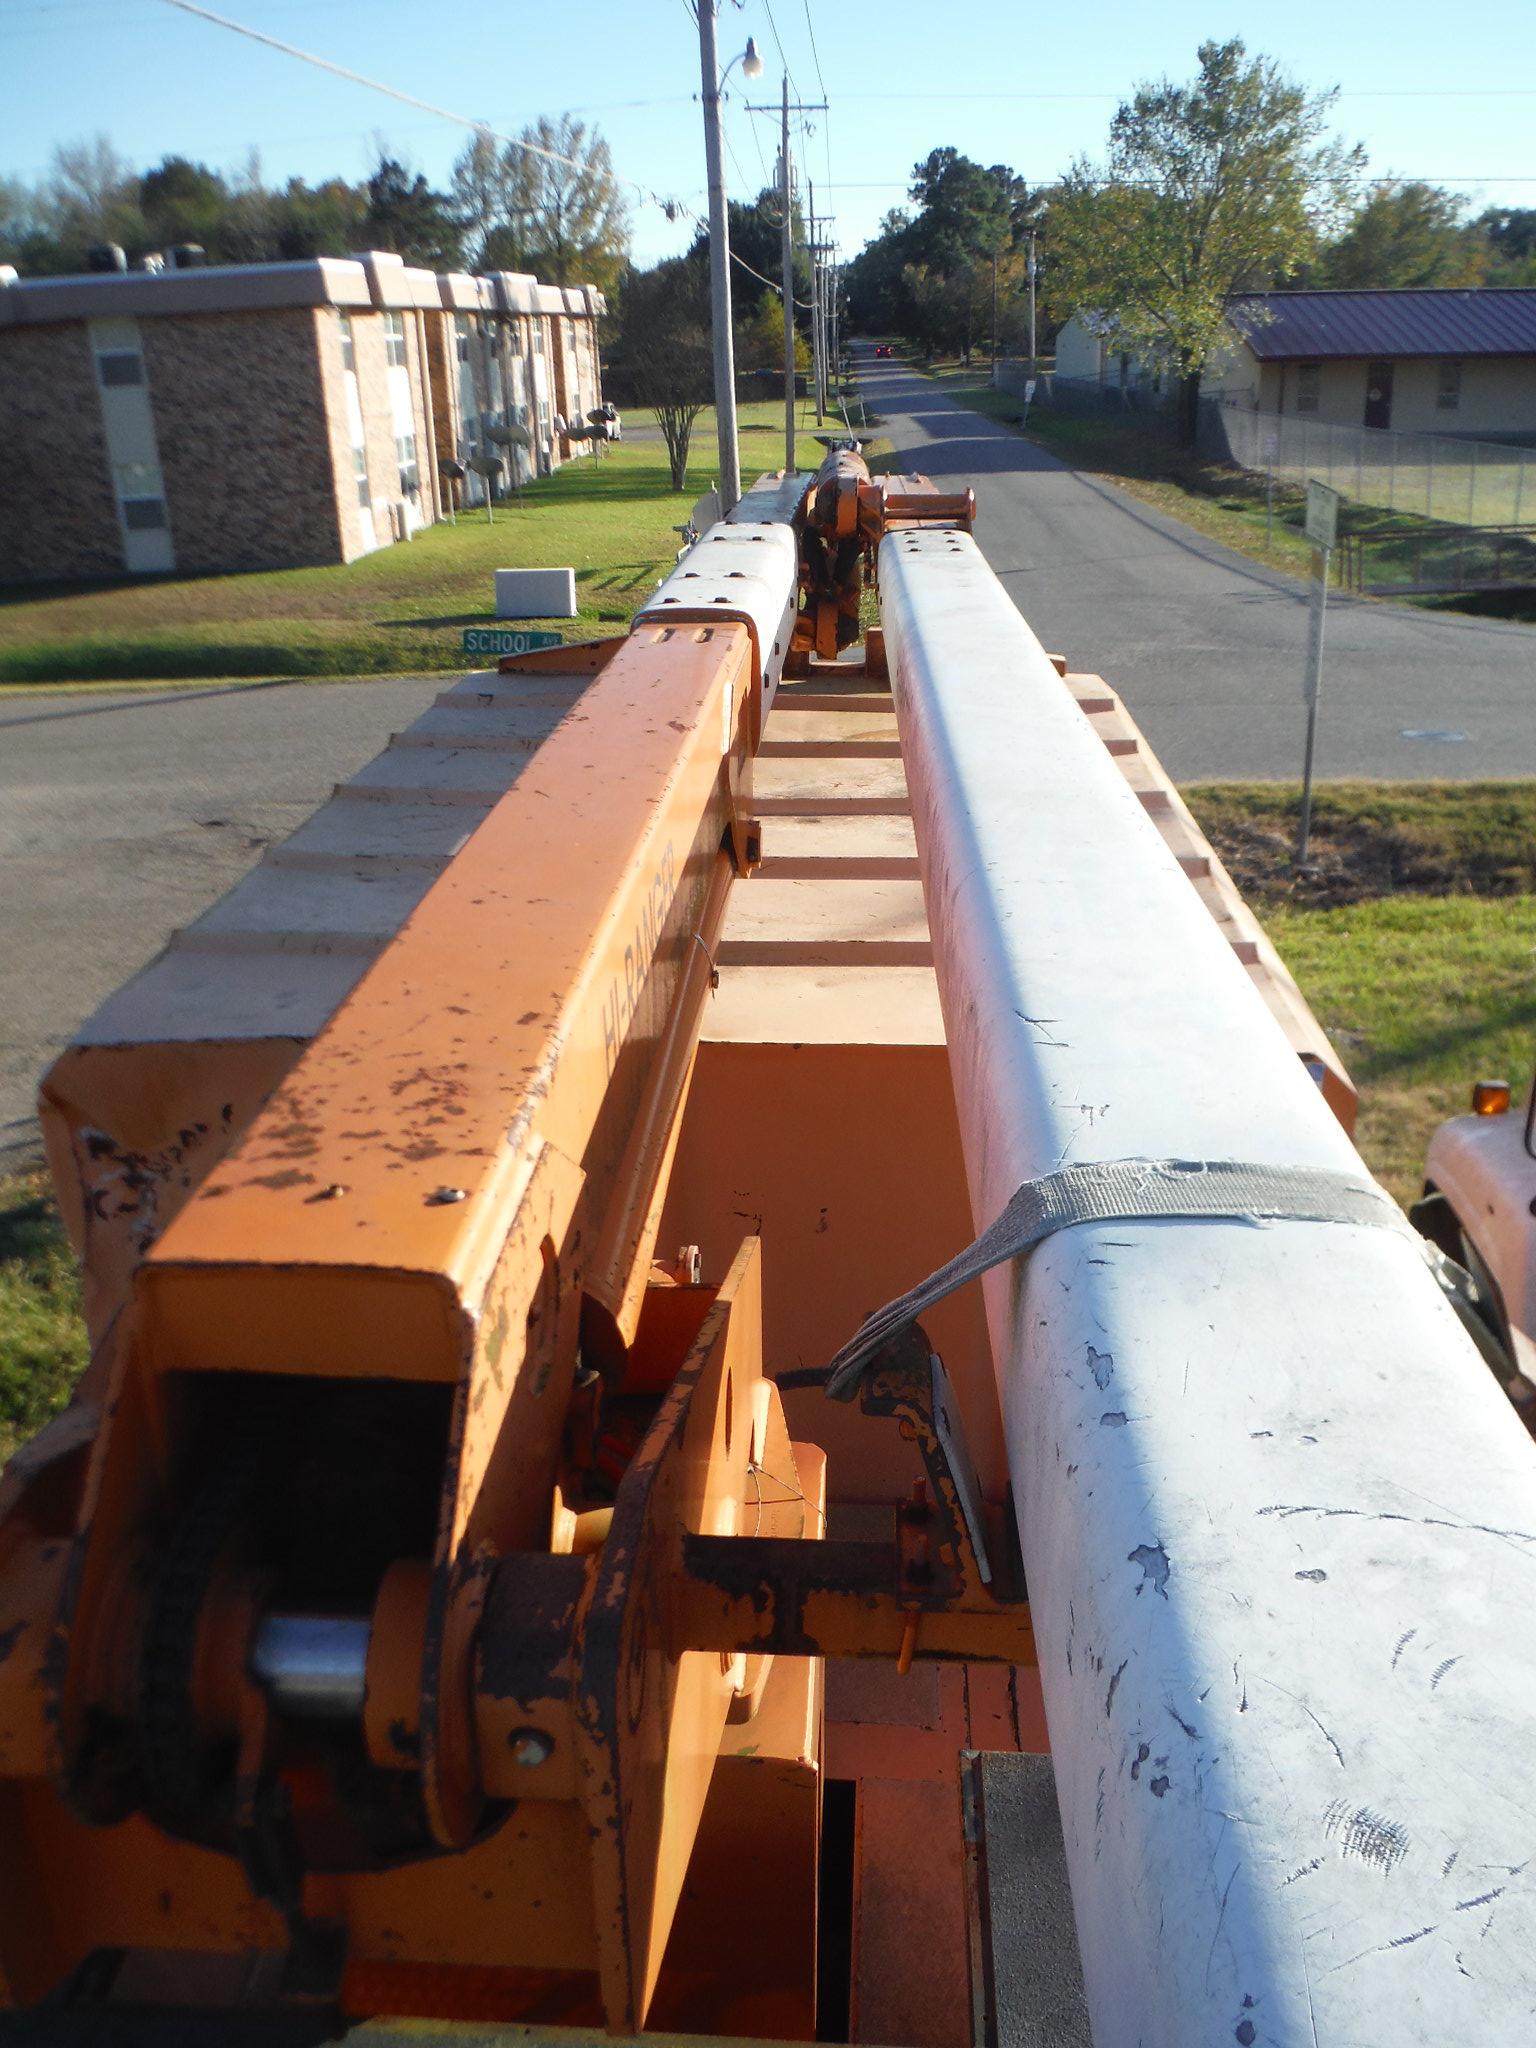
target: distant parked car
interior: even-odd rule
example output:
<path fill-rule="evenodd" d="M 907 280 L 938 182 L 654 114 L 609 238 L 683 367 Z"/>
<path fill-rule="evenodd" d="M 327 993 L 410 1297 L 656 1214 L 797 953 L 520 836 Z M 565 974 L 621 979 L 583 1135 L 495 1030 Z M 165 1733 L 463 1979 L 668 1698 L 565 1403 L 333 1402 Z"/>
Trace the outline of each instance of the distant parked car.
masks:
<path fill-rule="evenodd" d="M 882 357 L 889 358 L 893 356 L 893 348 L 888 344 L 877 344 L 874 353 L 877 358 Z"/>

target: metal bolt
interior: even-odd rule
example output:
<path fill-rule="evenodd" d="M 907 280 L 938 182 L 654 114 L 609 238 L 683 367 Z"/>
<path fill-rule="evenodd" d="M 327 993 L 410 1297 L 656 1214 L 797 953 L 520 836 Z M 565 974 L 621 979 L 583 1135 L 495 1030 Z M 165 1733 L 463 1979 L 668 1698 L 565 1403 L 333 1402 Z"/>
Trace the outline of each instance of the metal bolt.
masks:
<path fill-rule="evenodd" d="M 543 1764 L 552 1753 L 555 1745 L 552 1737 L 538 1729 L 525 1727 L 513 1730 L 507 1739 L 515 1762 L 522 1767 L 532 1768 Z"/>
<path fill-rule="evenodd" d="M 438 1206 L 455 1204 L 467 1200 L 467 1189 L 441 1186 L 426 1198 L 428 1205 Z"/>

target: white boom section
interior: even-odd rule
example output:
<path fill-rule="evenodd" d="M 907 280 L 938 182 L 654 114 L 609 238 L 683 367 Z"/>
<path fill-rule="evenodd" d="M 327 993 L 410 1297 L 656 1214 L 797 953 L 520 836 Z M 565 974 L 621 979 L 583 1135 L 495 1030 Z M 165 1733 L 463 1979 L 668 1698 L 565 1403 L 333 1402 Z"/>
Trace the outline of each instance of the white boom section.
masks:
<path fill-rule="evenodd" d="M 985 1283 L 1096 2048 L 1405 2048 L 1536 2040 L 1536 1646 L 1536 1451 L 1404 1234 L 1359 1225 L 1167 1222 L 1071 1227 Z M 1164 1155 L 1361 1171 L 1358 1158 L 1182 873 L 968 536 L 902 532 L 879 551 L 883 618 L 975 1215 L 987 1223 L 1021 1183 L 1073 1162 Z"/>

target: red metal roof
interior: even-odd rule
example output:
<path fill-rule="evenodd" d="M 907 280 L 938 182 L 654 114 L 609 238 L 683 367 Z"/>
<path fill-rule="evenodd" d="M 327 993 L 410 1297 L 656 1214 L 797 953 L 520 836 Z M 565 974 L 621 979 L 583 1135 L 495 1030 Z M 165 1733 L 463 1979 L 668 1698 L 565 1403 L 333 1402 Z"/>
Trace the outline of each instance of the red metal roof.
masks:
<path fill-rule="evenodd" d="M 1481 288 L 1290 291 L 1259 292 L 1236 295 L 1229 304 L 1229 317 L 1260 360 L 1292 359 L 1499 356 L 1536 354 L 1536 288 Z"/>

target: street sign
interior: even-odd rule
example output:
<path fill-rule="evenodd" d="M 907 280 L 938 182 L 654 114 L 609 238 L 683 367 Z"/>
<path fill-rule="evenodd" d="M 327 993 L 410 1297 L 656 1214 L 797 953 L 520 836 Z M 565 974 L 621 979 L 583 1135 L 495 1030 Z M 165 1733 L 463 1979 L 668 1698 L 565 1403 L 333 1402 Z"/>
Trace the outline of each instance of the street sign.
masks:
<path fill-rule="evenodd" d="M 1336 545 L 1337 520 L 1341 494 L 1315 479 L 1309 479 L 1307 485 L 1304 529 L 1308 538 L 1318 547 L 1330 550 Z"/>
<path fill-rule="evenodd" d="M 465 628 L 462 637 L 462 651 L 465 656 L 485 656 L 498 657 L 524 654 L 561 645 L 564 637 L 558 633 L 494 628 Z"/>

